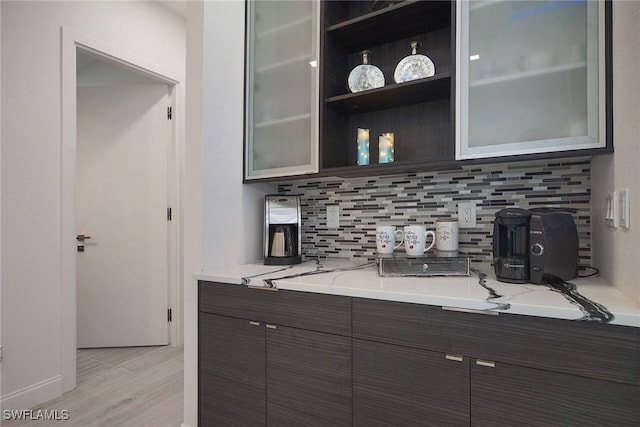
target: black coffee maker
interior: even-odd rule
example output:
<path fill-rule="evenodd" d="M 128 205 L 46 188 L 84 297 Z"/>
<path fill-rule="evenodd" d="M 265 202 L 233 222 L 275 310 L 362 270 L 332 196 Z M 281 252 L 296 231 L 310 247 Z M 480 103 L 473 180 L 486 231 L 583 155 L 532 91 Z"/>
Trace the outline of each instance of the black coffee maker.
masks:
<path fill-rule="evenodd" d="M 300 197 L 296 195 L 289 195 L 285 196 L 275 195 L 267 195 L 265 198 L 264 265 L 288 265 L 302 263 L 301 248 L 301 220 Z"/>
<path fill-rule="evenodd" d="M 532 283 L 539 284 L 570 280 L 577 277 L 579 254 L 579 248 L 577 228 L 570 210 L 561 208 L 540 208 L 528 210 L 517 208 L 507 208 L 496 213 L 493 234 L 493 259 L 496 278 L 500 281 L 512 283 Z"/>

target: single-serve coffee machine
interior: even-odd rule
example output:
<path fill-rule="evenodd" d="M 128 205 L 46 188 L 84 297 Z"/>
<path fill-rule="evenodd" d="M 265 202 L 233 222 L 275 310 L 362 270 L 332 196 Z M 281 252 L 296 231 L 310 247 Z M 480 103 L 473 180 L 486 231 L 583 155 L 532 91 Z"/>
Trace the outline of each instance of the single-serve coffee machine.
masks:
<path fill-rule="evenodd" d="M 559 280 L 565 281 L 575 278 L 578 272 L 579 244 L 577 228 L 571 212 L 567 209 L 557 208 L 540 208 L 528 210 L 516 208 L 506 208 L 496 213 L 493 235 L 493 259 L 496 276 L 499 281 L 513 283 L 531 283 L 540 284 L 553 282 Z"/>
<path fill-rule="evenodd" d="M 264 258 L 264 265 L 288 265 L 302 263 L 301 248 L 301 210 L 300 197 L 296 195 L 288 195 L 284 196 L 276 195 L 266 195 L 265 200 Z"/>

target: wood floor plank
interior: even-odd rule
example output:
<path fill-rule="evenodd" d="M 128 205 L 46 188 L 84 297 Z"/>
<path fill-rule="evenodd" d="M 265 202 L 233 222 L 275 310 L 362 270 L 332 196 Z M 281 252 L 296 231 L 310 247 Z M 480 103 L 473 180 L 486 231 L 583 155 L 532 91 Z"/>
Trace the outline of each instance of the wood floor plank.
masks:
<path fill-rule="evenodd" d="M 167 347 L 169 346 L 156 347 L 158 346 L 146 346 L 142 347 L 124 347 L 104 348 L 82 349 L 78 350 L 81 355 L 107 364 L 114 367 L 120 366 L 139 357 L 144 356 L 161 348 Z"/>
<path fill-rule="evenodd" d="M 99 361 L 78 355 L 76 359 L 76 382 L 79 383 L 86 381 L 88 379 L 93 377 L 99 373 L 112 369 L 111 366 Z"/>
<path fill-rule="evenodd" d="M 89 357 L 81 353 L 78 358 L 80 367 L 83 371 L 83 379 L 75 389 L 56 399 L 34 408 L 34 412 L 40 409 L 49 410 L 68 411 L 70 419 L 55 421 L 3 421 L 3 426 L 14 427 L 30 426 L 37 427 L 59 426 L 70 427 L 109 427 L 113 426 L 132 427 L 156 426 L 178 427 L 182 424 L 183 410 L 183 352 L 181 348 L 167 346 L 144 352 L 125 350 L 121 355 L 106 351 L 98 355 L 109 362 L 130 365 L 113 367 L 104 364 L 108 369 L 99 368 L 96 360 L 91 358 L 98 353 L 94 351 Z"/>
<path fill-rule="evenodd" d="M 150 366 L 153 366 L 168 360 L 172 359 L 178 354 L 182 355 L 183 347 L 167 347 L 169 348 L 162 347 L 146 354 L 143 356 L 135 358 L 122 364 L 121 366 L 134 371 L 139 371 L 145 369 Z"/>

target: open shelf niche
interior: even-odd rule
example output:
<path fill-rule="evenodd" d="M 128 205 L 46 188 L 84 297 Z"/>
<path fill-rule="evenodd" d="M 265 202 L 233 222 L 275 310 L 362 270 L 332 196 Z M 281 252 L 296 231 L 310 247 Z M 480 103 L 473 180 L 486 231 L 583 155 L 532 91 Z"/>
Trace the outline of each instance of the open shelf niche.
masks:
<path fill-rule="evenodd" d="M 374 172 L 386 173 L 411 167 L 453 162 L 455 149 L 454 144 L 455 70 L 455 1 L 412 1 L 408 0 L 374 11 L 371 1 L 322 1 L 321 22 L 322 29 L 321 48 L 322 53 L 321 96 L 321 171 L 330 171 L 347 175 L 370 174 Z M 417 52 L 427 56 L 434 62 L 436 74 L 429 78 L 396 84 L 393 79 L 394 70 L 399 61 L 411 53 L 409 45 L 414 39 L 422 43 Z M 361 50 L 371 50 L 370 63 L 380 68 L 385 77 L 385 87 L 352 94 L 347 85 L 347 78 L 351 70 L 361 63 Z M 384 132 L 393 132 L 395 137 L 395 163 L 378 164 L 378 137 Z M 357 128 L 370 129 L 370 166 L 357 166 Z"/>

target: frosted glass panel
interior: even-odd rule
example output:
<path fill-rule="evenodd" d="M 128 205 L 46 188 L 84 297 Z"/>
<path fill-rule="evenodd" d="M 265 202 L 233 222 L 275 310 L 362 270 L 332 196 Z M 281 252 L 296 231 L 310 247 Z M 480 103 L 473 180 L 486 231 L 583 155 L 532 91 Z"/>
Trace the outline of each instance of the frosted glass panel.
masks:
<path fill-rule="evenodd" d="M 311 16 L 309 15 L 288 24 L 285 28 L 278 31 L 271 31 L 256 35 L 255 42 L 255 71 L 259 72 L 270 67 L 277 67 L 283 62 L 299 59 L 306 59 L 307 64 L 311 59 L 312 35 L 310 30 L 311 22 Z M 302 2 L 308 6 L 309 3 Z"/>
<path fill-rule="evenodd" d="M 549 151 L 597 142 L 599 138 L 599 35 L 598 2 L 574 0 L 568 1 L 461 1 L 460 44 L 460 120 L 461 128 L 459 145 L 462 154 L 477 153 L 479 157 Z"/>
<path fill-rule="evenodd" d="M 312 94 L 310 90 L 311 84 L 311 78 L 308 61 L 289 64 L 288 66 L 255 73 L 254 89 L 254 125 L 260 124 L 261 122 L 280 119 L 302 114 L 310 114 Z"/>
<path fill-rule="evenodd" d="M 312 168 L 317 155 L 317 145 L 312 144 L 317 135 L 317 69 L 309 63 L 317 58 L 317 1 L 256 1 L 250 3 L 253 29 L 250 33 L 249 72 L 247 82 L 249 94 L 247 99 L 248 129 L 248 146 L 247 161 L 249 174 L 255 176 L 268 174 L 276 170 L 300 167 L 304 172 Z"/>
<path fill-rule="evenodd" d="M 266 32 L 271 32 L 280 27 L 286 26 L 292 22 L 305 18 L 311 18 L 313 7 L 311 1 L 289 0 L 274 0 L 270 1 L 266 0 L 251 1 L 254 13 L 254 33 L 258 38 Z"/>
<path fill-rule="evenodd" d="M 259 126 L 255 128 L 254 135 L 254 139 L 259 142 L 254 145 L 253 156 L 253 163 L 260 166 L 264 169 L 270 169 L 296 166 L 309 158 L 310 152 L 310 145 L 308 140 L 308 136 L 310 131 L 310 118 L 309 117 L 271 125 Z"/>

